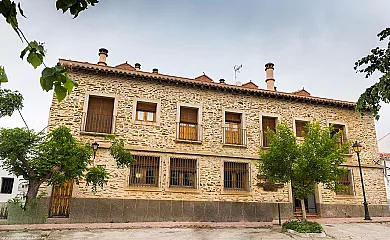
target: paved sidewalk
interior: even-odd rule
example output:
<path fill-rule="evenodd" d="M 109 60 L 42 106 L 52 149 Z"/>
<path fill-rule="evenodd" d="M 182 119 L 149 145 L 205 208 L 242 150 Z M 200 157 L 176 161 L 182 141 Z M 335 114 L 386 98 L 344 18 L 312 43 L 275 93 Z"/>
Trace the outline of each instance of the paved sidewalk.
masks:
<path fill-rule="evenodd" d="M 142 228 L 262 228 L 271 227 L 277 225 L 279 221 L 275 220 L 272 222 L 143 222 L 121 223 L 86 223 L 64 224 L 38 224 L 16 225 L 0 225 L 0 231 L 19 230 L 50 230 L 73 229 L 119 229 Z M 371 223 L 390 222 L 390 217 L 377 217 L 370 221 L 366 221 L 361 218 L 326 218 L 310 219 L 310 221 L 315 221 L 322 224 L 361 223 L 365 223 L 369 222 Z"/>

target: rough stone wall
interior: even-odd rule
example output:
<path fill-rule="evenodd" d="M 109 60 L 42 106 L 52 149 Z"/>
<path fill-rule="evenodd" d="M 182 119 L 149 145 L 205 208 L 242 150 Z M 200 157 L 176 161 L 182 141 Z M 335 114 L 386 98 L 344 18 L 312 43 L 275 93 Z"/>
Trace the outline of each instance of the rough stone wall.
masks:
<path fill-rule="evenodd" d="M 256 181 L 252 177 L 252 191 L 247 195 L 222 195 L 220 164 L 225 158 L 251 162 L 251 168 L 252 176 L 256 176 L 255 161 L 258 156 L 261 135 L 260 122 L 261 113 L 271 113 L 280 115 L 282 121 L 286 121 L 292 128 L 294 118 L 316 119 L 324 127 L 331 121 L 343 122 L 347 125 L 348 131 L 347 137 L 352 140 L 358 139 L 364 147 L 361 157 L 363 166 L 374 165 L 373 160 L 379 157 L 377 147 L 374 121 L 372 117 L 367 116 L 363 118 L 352 109 L 255 96 L 162 83 L 152 81 L 79 71 L 75 71 L 70 74 L 79 84 L 72 95 L 59 104 L 54 97 L 50 111 L 49 130 L 60 125 L 67 125 L 76 137 L 83 141 L 104 141 L 102 137 L 80 134 L 80 127 L 85 96 L 86 92 L 97 92 L 114 94 L 119 97 L 116 125 L 116 133 L 119 138 L 124 138 L 131 149 L 153 152 L 161 157 L 163 170 L 161 189 L 157 191 L 138 191 L 125 189 L 127 185 L 126 170 L 117 169 L 106 150 L 99 149 L 97 156 L 98 164 L 105 164 L 112 174 L 107 189 L 99 191 L 95 197 L 114 197 L 162 199 L 219 200 L 226 201 L 274 201 L 280 196 L 280 200 L 289 201 L 288 186 L 279 191 L 284 194 L 264 191 L 255 187 Z M 200 166 L 200 184 L 198 193 L 178 192 L 170 192 L 165 184 L 167 163 L 167 158 L 177 152 L 185 154 L 192 158 L 198 159 Z M 176 142 L 176 123 L 177 105 L 178 103 L 197 104 L 202 106 L 203 139 L 202 144 L 192 144 Z M 247 131 L 247 148 L 241 148 L 222 145 L 222 114 L 223 108 L 234 109 L 245 112 L 245 123 Z M 161 120 L 159 125 L 134 124 L 132 120 L 134 101 L 138 98 L 157 100 L 161 101 Z M 386 204 L 385 188 L 381 169 L 363 167 L 368 201 L 374 204 Z M 355 189 L 357 197 L 337 198 L 327 190 L 320 187 L 320 202 L 335 203 L 361 203 L 361 195 L 358 178 L 358 172 L 354 167 Z M 81 183 L 77 197 L 94 197 Z M 357 166 L 357 161 L 355 155 L 350 155 L 347 162 L 352 166 Z"/>

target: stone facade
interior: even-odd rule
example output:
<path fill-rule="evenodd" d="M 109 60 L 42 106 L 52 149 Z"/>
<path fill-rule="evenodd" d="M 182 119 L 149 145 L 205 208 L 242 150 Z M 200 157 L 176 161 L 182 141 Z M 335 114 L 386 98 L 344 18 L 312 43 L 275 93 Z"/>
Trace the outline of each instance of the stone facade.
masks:
<path fill-rule="evenodd" d="M 67 126 L 80 141 L 97 141 L 100 145 L 96 157 L 96 165 L 104 165 L 110 173 L 110 178 L 106 187 L 95 194 L 82 182 L 73 189 L 73 198 L 97 198 L 126 199 L 203 202 L 243 202 L 270 203 L 281 202 L 287 204 L 293 201 L 290 186 L 286 185 L 276 191 L 266 191 L 257 186 L 258 182 L 256 165 L 261 144 L 261 117 L 270 115 L 278 118 L 280 122 L 286 122 L 293 128 L 296 119 L 314 120 L 325 126 L 331 123 L 341 123 L 346 126 L 347 138 L 360 141 L 364 148 L 361 154 L 368 203 L 373 206 L 387 204 L 385 186 L 383 180 L 383 169 L 372 161 L 379 158 L 375 129 L 374 119 L 368 115 L 363 118 L 350 107 L 337 106 L 246 94 L 233 91 L 226 91 L 152 80 L 141 77 L 127 77 L 120 74 L 106 74 L 96 71 L 72 69 L 70 75 L 79 85 L 72 94 L 59 104 L 54 96 L 50 111 L 49 130 L 61 125 Z M 149 188 L 145 187 L 128 187 L 129 170 L 118 168 L 107 150 L 109 143 L 99 134 L 82 132 L 82 121 L 86 95 L 112 95 L 116 100 L 116 107 L 114 111 L 116 116 L 115 129 L 116 136 L 126 140 L 127 147 L 136 155 L 160 156 L 160 173 L 158 187 Z M 362 197 L 359 172 L 357 166 L 357 160 L 355 154 L 349 154 L 345 165 L 353 171 L 354 196 L 339 196 L 320 185 L 316 189 L 316 205 L 334 206 L 333 211 L 337 211 L 335 205 L 358 205 L 362 204 Z M 198 181 L 196 189 L 173 189 L 168 187 L 170 157 L 183 157 L 197 160 L 198 168 Z M 202 138 L 200 142 L 184 142 L 176 141 L 178 114 L 178 109 L 181 104 L 199 107 L 200 121 L 202 129 Z M 223 185 L 223 161 L 232 161 L 250 163 L 250 192 L 233 192 L 225 191 Z M 247 130 L 247 143 L 246 147 L 223 144 L 223 114 L 225 110 L 241 112 L 243 124 Z M 151 125 L 135 121 L 135 103 L 138 99 L 151 100 L 158 103 L 158 122 Z"/>

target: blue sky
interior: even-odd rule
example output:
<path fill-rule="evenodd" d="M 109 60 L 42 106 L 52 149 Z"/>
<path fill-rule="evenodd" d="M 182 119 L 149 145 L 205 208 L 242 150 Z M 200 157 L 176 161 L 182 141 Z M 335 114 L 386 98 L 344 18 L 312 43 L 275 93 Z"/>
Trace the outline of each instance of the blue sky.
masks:
<path fill-rule="evenodd" d="M 192 1 L 182 0 L 148 1 L 100 0 L 99 4 L 83 13 L 76 19 L 55 10 L 55 0 L 41 0 L 29 1 L 25 0 L 21 2 L 28 19 L 20 19 L 20 25 L 29 39 L 45 42 L 47 50 L 46 65 L 55 65 L 59 58 L 63 58 L 96 63 L 98 59 L 97 52 L 101 46 L 109 50 L 108 65 L 115 65 L 127 61 L 132 64 L 140 62 L 144 71 L 158 68 L 161 73 L 191 77 L 199 76 L 204 72 L 215 80 L 223 78 L 230 83 L 234 82 L 233 65 L 244 64 L 238 77 L 241 82 L 254 81 L 260 88 L 265 88 L 264 64 L 270 61 L 274 63 L 277 90 L 289 92 L 304 88 L 315 96 L 355 101 L 364 90 L 377 79 L 365 79 L 363 75 L 356 74 L 353 69 L 354 62 L 367 54 L 371 48 L 379 45 L 376 34 L 385 28 L 390 26 L 389 1 L 383 0 L 305 1 L 301 0 L 289 1 L 252 1 L 202 0 Z M 31 128 L 40 129 L 46 127 L 52 93 L 45 93 L 40 89 L 39 80 L 41 69 L 35 70 L 24 61 L 19 59 L 19 53 L 25 46 L 4 21 L 0 21 L 0 44 L 2 48 L 0 55 L 0 64 L 5 66 L 10 82 L 3 87 L 19 90 L 25 96 L 25 107 L 22 112 Z M 390 132 L 390 105 L 382 105 L 381 118 L 377 125 L 378 138 Z M 20 116 L 16 115 L 0 119 L 0 126 L 8 127 L 23 126 Z"/>

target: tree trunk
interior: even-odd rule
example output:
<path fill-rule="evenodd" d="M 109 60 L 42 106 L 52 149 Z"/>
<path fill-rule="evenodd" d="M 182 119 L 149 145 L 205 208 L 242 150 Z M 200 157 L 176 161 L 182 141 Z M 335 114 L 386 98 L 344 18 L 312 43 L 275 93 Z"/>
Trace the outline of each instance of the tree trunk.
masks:
<path fill-rule="evenodd" d="M 306 212 L 305 203 L 304 199 L 299 200 L 301 201 L 301 205 L 302 215 L 302 219 L 306 221 L 307 219 Z"/>
<path fill-rule="evenodd" d="M 35 180 L 29 180 L 29 184 L 27 193 L 26 198 L 25 206 L 26 206 L 34 199 L 36 199 L 40 185 L 41 185 L 41 181 Z"/>

